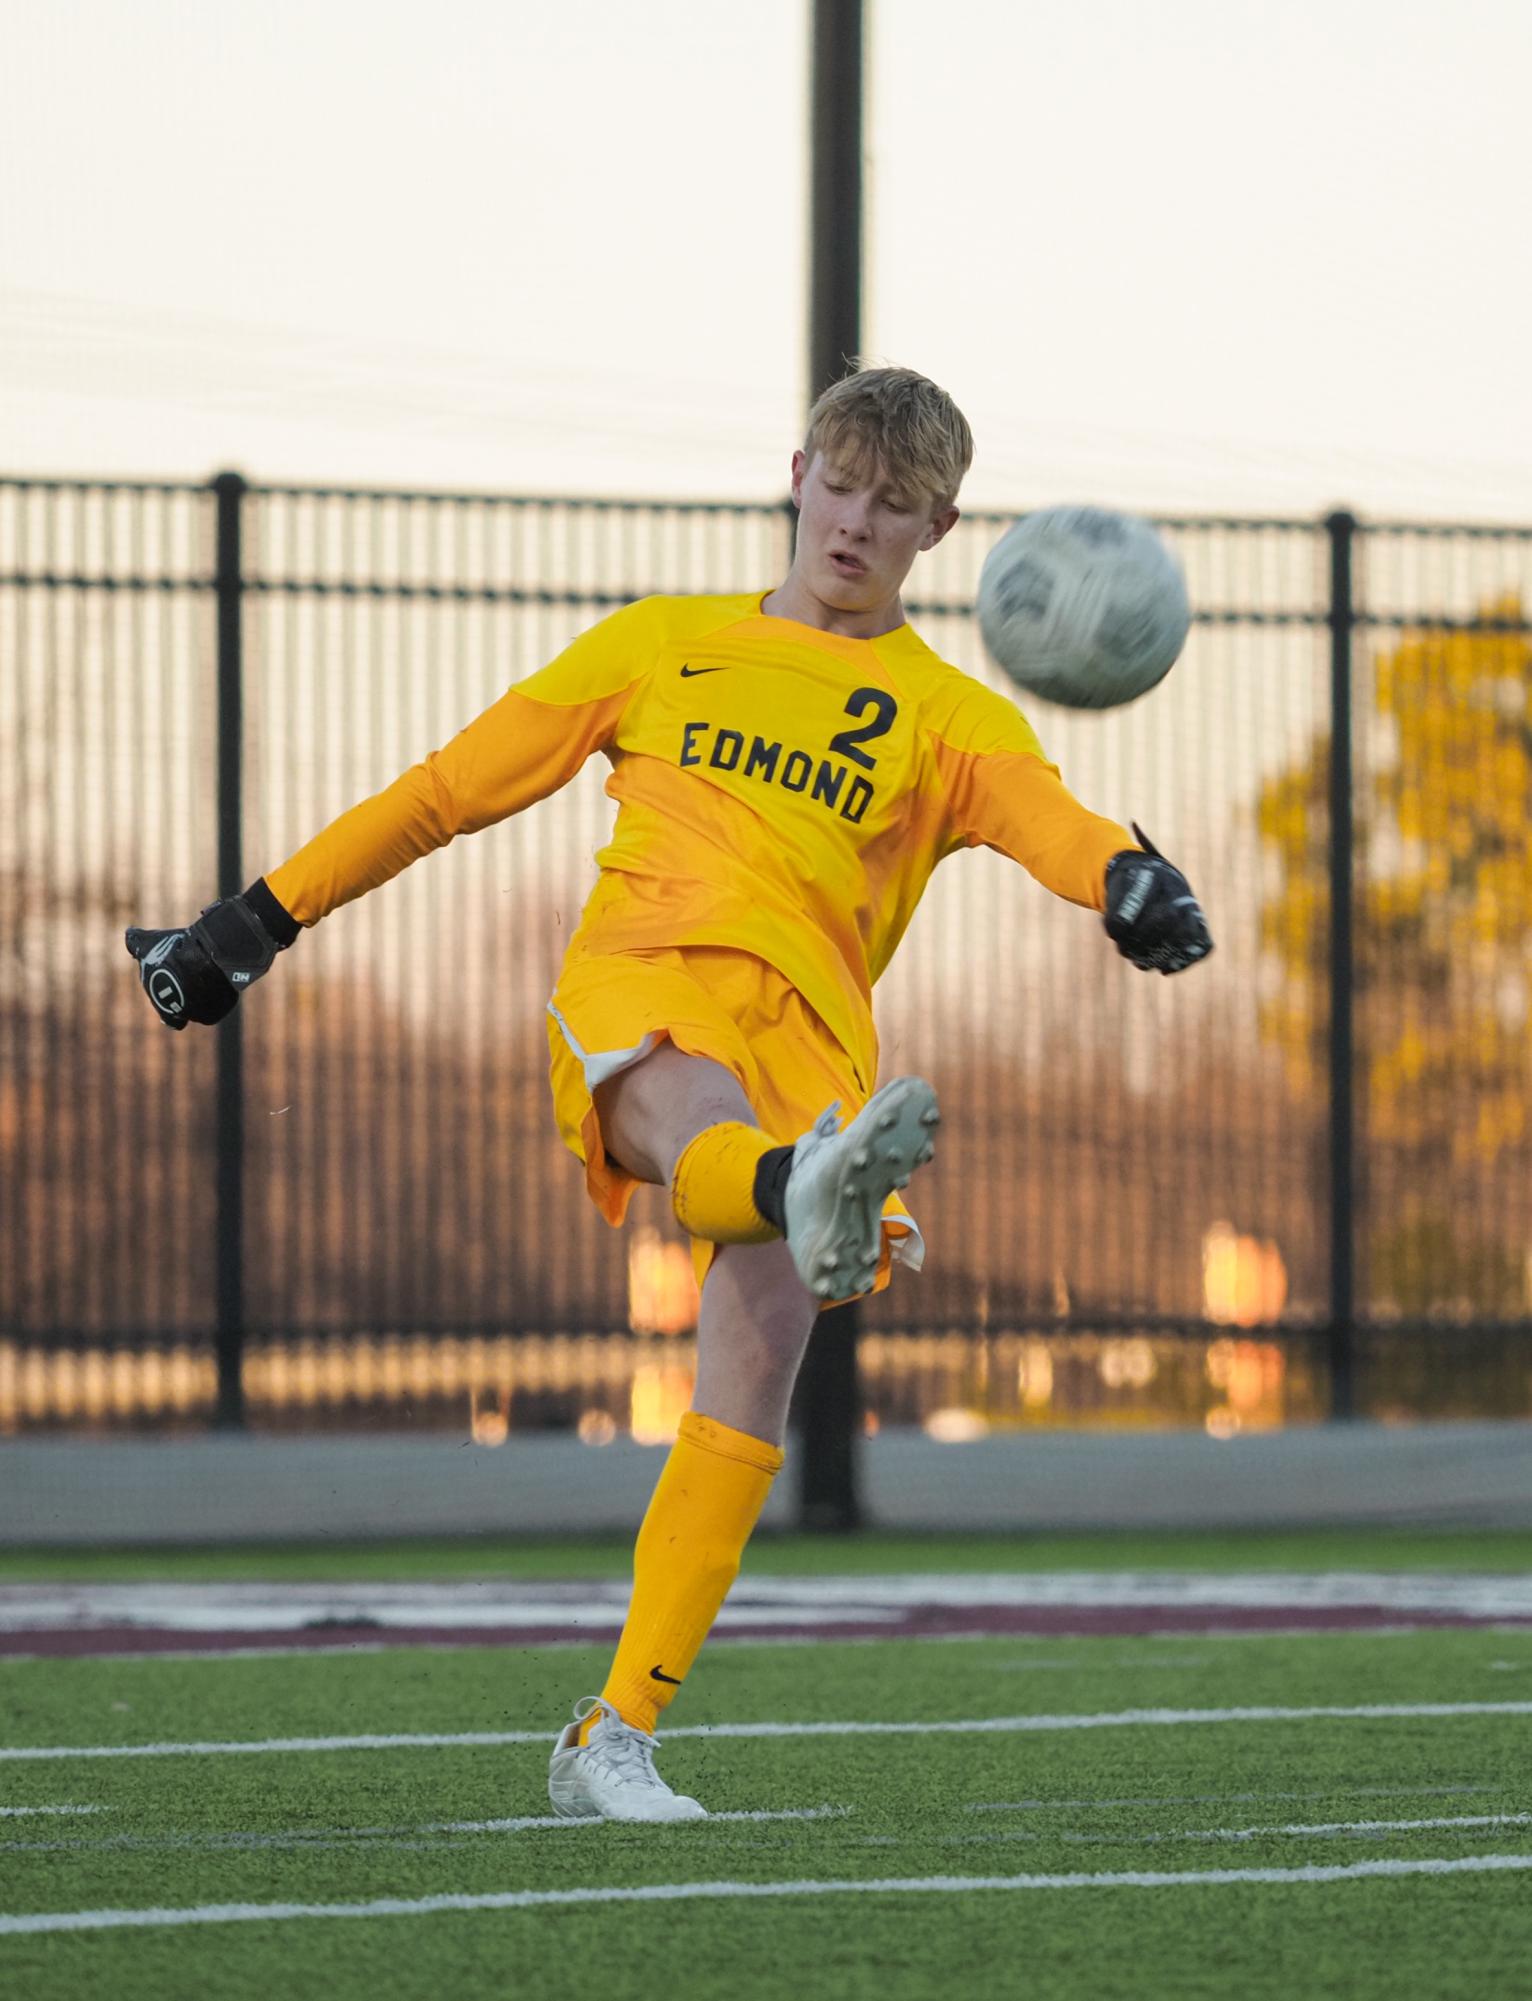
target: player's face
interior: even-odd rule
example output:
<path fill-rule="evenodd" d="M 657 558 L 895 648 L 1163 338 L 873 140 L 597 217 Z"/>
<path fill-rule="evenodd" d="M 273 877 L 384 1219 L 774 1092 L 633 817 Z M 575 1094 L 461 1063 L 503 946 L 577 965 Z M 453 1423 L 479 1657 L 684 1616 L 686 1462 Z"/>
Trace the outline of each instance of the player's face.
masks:
<path fill-rule="evenodd" d="M 826 607 L 845 614 L 873 613 L 895 602 L 917 554 L 934 546 L 958 518 L 956 507 L 938 508 L 930 494 L 913 496 L 894 485 L 881 467 L 851 469 L 816 451 L 811 459 L 802 449 L 794 454 L 792 492 L 800 514 L 795 567 L 800 579 Z"/>

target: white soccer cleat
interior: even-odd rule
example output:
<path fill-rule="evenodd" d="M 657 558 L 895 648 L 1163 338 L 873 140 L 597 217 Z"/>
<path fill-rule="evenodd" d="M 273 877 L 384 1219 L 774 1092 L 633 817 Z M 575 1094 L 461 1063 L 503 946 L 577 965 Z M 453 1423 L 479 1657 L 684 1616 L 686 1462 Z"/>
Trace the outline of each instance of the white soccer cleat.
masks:
<path fill-rule="evenodd" d="M 867 1291 L 876 1276 L 881 1248 L 883 1203 L 889 1194 L 904 1187 L 917 1167 L 932 1158 L 940 1116 L 932 1087 L 921 1078 L 905 1076 L 882 1087 L 843 1131 L 837 1127 L 838 1104 L 830 1106 L 796 1143 L 783 1199 L 787 1243 L 802 1281 L 822 1300 L 846 1299 Z"/>
<path fill-rule="evenodd" d="M 705 1809 L 693 1798 L 676 1794 L 658 1775 L 654 1766 L 655 1738 L 626 1724 L 610 1706 L 592 1697 L 575 1705 L 574 1721 L 559 1734 L 549 1763 L 548 1794 L 555 1813 L 562 1818 L 658 1823 L 689 1821 L 707 1817 Z M 597 1709 L 601 1715 L 584 1747 L 577 1742 L 582 1723 Z"/>

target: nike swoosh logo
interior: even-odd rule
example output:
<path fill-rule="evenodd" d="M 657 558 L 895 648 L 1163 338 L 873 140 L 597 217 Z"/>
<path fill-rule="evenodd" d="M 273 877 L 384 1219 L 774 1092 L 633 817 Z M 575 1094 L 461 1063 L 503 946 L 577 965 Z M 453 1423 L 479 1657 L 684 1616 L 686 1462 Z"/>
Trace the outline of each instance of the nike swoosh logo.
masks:
<path fill-rule="evenodd" d="M 683 665 L 680 672 L 682 678 L 689 678 L 724 670 L 720 667 L 706 667 L 699 669 L 692 668 L 688 665 Z"/>
<path fill-rule="evenodd" d="M 681 1679 L 666 1675 L 657 1663 L 650 1671 L 650 1678 L 676 1687 L 681 1685 Z"/>

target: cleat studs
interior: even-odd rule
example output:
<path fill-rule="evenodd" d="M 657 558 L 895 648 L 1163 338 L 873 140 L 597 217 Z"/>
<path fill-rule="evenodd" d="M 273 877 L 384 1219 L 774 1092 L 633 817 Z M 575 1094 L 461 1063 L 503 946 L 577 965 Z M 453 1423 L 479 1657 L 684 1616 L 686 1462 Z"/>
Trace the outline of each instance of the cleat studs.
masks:
<path fill-rule="evenodd" d="M 931 1129 L 940 1123 L 940 1114 L 937 1107 L 933 1106 L 928 1108 L 921 1113 L 921 1123 Z"/>
<path fill-rule="evenodd" d="M 890 1130 L 896 1124 L 897 1114 L 893 1112 L 886 1112 L 878 1118 L 878 1128 L 881 1132 Z"/>
<path fill-rule="evenodd" d="M 884 1160 L 890 1164 L 897 1165 L 902 1162 L 904 1150 L 900 1145 L 891 1145 L 884 1150 Z"/>
<path fill-rule="evenodd" d="M 934 1148 L 928 1145 L 920 1151 L 919 1160 L 921 1164 L 929 1163 L 934 1157 Z"/>
<path fill-rule="evenodd" d="M 906 1175 L 896 1180 L 895 1185 L 896 1189 L 901 1190 L 909 1185 L 910 1176 Z"/>
<path fill-rule="evenodd" d="M 852 1154 L 852 1164 L 855 1168 L 862 1169 L 868 1165 L 870 1157 L 866 1147 L 860 1147 Z"/>

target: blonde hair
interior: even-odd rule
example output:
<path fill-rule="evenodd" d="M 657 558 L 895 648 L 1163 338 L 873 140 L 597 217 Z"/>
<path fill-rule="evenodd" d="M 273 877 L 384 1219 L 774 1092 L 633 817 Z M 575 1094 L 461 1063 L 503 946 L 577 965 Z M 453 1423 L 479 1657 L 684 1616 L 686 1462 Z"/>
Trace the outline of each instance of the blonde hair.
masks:
<path fill-rule="evenodd" d="M 876 466 L 904 498 L 933 495 L 938 511 L 952 504 L 973 458 L 973 437 L 965 418 L 945 390 L 915 371 L 894 367 L 863 367 L 825 389 L 811 410 L 804 448 L 810 459 L 819 451 L 856 476 L 870 476 Z"/>

